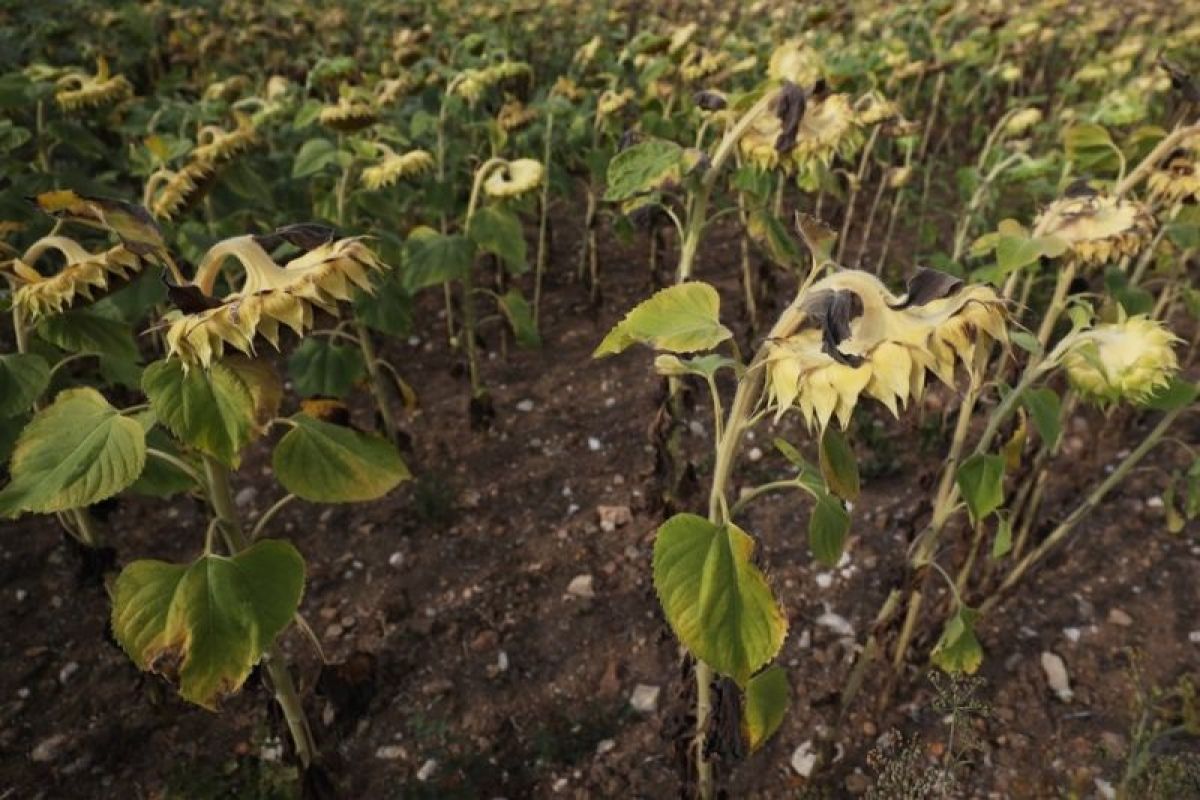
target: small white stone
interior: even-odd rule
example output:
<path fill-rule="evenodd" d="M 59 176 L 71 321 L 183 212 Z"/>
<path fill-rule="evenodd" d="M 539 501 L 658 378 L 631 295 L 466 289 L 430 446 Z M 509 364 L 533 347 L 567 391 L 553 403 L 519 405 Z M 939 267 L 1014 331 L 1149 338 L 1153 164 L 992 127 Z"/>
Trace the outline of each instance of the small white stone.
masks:
<path fill-rule="evenodd" d="M 240 508 L 244 508 L 248 506 L 253 502 L 257 495 L 257 489 L 252 486 L 247 486 L 238 491 L 235 497 L 235 504 Z"/>
<path fill-rule="evenodd" d="M 23 602 L 28 596 L 28 592 L 24 589 L 17 589 L 14 594 L 17 602 Z"/>
<path fill-rule="evenodd" d="M 1046 676 L 1049 687 L 1062 702 L 1070 702 L 1073 698 L 1073 692 L 1070 687 L 1068 675 L 1064 660 L 1058 655 L 1049 651 L 1043 651 L 1041 655 L 1041 665 Z"/>
<path fill-rule="evenodd" d="M 630 706 L 640 713 L 649 714 L 656 712 L 657 704 L 661 689 L 657 686 L 644 684 L 637 684 L 632 693 L 630 699 Z"/>
<path fill-rule="evenodd" d="M 27 687 L 20 687 L 17 691 L 17 697 L 23 700 L 30 697 L 31 693 L 30 689 Z"/>
<path fill-rule="evenodd" d="M 850 622 L 840 615 L 831 611 L 827 611 L 816 619 L 816 623 L 821 626 L 827 628 L 840 636 L 847 637 L 854 637 L 854 630 Z"/>
<path fill-rule="evenodd" d="M 56 759 L 63 744 L 67 741 L 67 737 L 63 734 L 55 734 L 43 740 L 36 745 L 31 752 L 30 756 L 33 761 L 39 763 L 46 763 Z"/>
<path fill-rule="evenodd" d="M 818 587 L 822 589 L 827 589 L 831 587 L 833 583 L 833 574 L 826 572 L 820 572 L 815 577 L 815 581 Z"/>
<path fill-rule="evenodd" d="M 802 649 L 807 649 L 811 647 L 811 632 L 808 628 L 802 629 L 802 631 L 797 641 L 797 646 Z"/>
<path fill-rule="evenodd" d="M 1123 627 L 1128 627 L 1133 624 L 1133 620 L 1128 613 L 1119 608 L 1112 608 L 1109 613 L 1107 620 L 1109 623 Z"/>
<path fill-rule="evenodd" d="M 509 659 L 505 651 L 499 650 L 495 667 L 498 672 L 504 672 L 508 670 L 509 666 Z"/>
<path fill-rule="evenodd" d="M 388 563 L 392 568 L 400 568 L 404 563 L 404 557 L 403 553 L 399 551 L 395 551 L 389 556 Z"/>
<path fill-rule="evenodd" d="M 284 748 L 281 740 L 277 738 L 268 738 L 263 744 L 260 749 L 260 757 L 263 761 L 270 762 L 278 762 L 282 760 Z"/>
<path fill-rule="evenodd" d="M 621 505 L 617 506 L 601 505 L 597 508 L 597 514 L 601 530 L 608 532 L 613 532 L 619 527 L 626 525 L 632 521 L 632 514 L 629 506 Z"/>
<path fill-rule="evenodd" d="M 378 748 L 375 752 L 375 758 L 382 760 L 398 760 L 406 756 L 406 751 L 404 747 L 400 745 L 386 745 Z"/>
<path fill-rule="evenodd" d="M 438 767 L 438 762 L 434 759 L 427 759 L 418 771 L 416 775 L 417 779 L 422 782 L 428 781 L 435 773 Z"/>
<path fill-rule="evenodd" d="M 613 739 L 606 739 L 599 742 L 596 749 L 596 755 L 603 755 L 609 752 L 615 748 L 616 744 Z"/>
<path fill-rule="evenodd" d="M 587 445 L 590 451 L 596 452 L 601 450 L 603 446 L 601 441 L 595 437 L 588 437 L 587 441 Z"/>
<path fill-rule="evenodd" d="M 1189 632 L 1188 636 L 1189 642 L 1196 644 L 1200 644 L 1200 630 L 1197 630 Z"/>
<path fill-rule="evenodd" d="M 534 402 L 530 399 L 524 399 L 516 403 L 516 410 L 526 413 L 532 412 L 534 408 Z"/>
<path fill-rule="evenodd" d="M 80 668 L 80 665 L 76 662 L 72 661 L 64 665 L 61 669 L 58 676 L 59 682 L 65 685 Z"/>
<path fill-rule="evenodd" d="M 747 454 L 748 458 L 751 462 L 759 462 L 763 457 L 763 450 L 756 446 L 749 449 Z"/>
<path fill-rule="evenodd" d="M 1115 800 L 1117 795 L 1115 789 L 1112 784 L 1098 777 L 1094 779 L 1094 784 L 1100 796 L 1105 800 Z"/>
<path fill-rule="evenodd" d="M 594 584 L 594 576 L 590 574 L 580 574 L 571 580 L 567 588 L 567 593 L 573 596 L 588 599 L 595 597 Z"/>
<path fill-rule="evenodd" d="M 1076 627 L 1068 627 L 1063 629 L 1064 636 L 1072 643 L 1077 643 L 1081 636 L 1081 630 Z"/>
<path fill-rule="evenodd" d="M 552 791 L 556 792 L 556 793 L 564 791 L 569 785 L 569 779 L 565 777 L 561 777 L 556 779 L 552 786 Z"/>
<path fill-rule="evenodd" d="M 1154 496 L 1146 499 L 1146 504 L 1147 508 L 1160 509 L 1164 508 L 1164 499 L 1160 496 Z"/>
<path fill-rule="evenodd" d="M 415 336 L 410 336 L 407 340 L 408 345 L 412 347 L 418 347 L 421 343 L 420 337 Z"/>
<path fill-rule="evenodd" d="M 802 777 L 807 778 L 811 776 L 817 761 L 817 754 L 814 749 L 813 744 L 811 740 L 807 740 L 801 744 L 794 750 L 790 759 L 790 765 L 795 772 Z"/>

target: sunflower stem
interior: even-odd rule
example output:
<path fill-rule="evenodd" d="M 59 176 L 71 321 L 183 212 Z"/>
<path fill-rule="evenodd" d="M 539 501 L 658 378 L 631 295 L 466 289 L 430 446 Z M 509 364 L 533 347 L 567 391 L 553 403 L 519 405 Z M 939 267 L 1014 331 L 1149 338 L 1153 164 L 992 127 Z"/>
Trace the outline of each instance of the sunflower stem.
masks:
<path fill-rule="evenodd" d="M 262 663 L 273 687 L 276 699 L 283 713 L 301 765 L 307 769 L 317 756 L 316 745 L 298 693 L 277 641 L 266 649 Z M 228 468 L 208 455 L 203 455 L 207 494 L 222 533 L 232 555 L 245 549 L 249 544 L 243 532 L 230 484 L 230 474 Z"/>

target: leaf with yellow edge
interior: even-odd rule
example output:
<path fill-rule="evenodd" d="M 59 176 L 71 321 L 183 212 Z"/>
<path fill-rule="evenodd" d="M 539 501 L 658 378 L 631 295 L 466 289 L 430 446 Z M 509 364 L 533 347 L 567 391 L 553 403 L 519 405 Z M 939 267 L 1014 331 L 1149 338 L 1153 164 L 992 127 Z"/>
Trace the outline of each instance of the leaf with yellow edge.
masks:
<path fill-rule="evenodd" d="M 742 731 L 751 751 L 755 751 L 775 733 L 784 719 L 790 703 L 790 687 L 785 669 L 775 664 L 754 676 L 746 687 L 744 712 L 742 720 Z"/>
<path fill-rule="evenodd" d="M 646 344 L 656 349 L 677 353 L 685 353 L 707 350 L 732 337 L 731 331 L 719 322 L 720 297 L 711 285 L 700 282 L 687 282 L 669 287 L 658 292 L 632 309 L 621 322 L 616 325 L 594 351 L 593 358 L 619 353 L 636 343 Z"/>
<path fill-rule="evenodd" d="M 945 672 L 974 674 L 982 663 L 983 657 L 982 648 L 976 636 L 973 626 L 979 615 L 974 609 L 963 605 L 946 623 L 941 636 L 930 655 L 931 661 Z"/>
<path fill-rule="evenodd" d="M 302 413 L 290 417 L 295 426 L 280 440 L 273 453 L 272 464 L 277 478 L 288 491 L 306 500 L 327 503 L 356 502 L 372 500 L 382 496 L 411 476 L 395 447 L 384 438 L 359 432 L 350 428 L 322 421 Z"/>
<path fill-rule="evenodd" d="M 136 561 L 126 566 L 115 582 L 111 627 L 119 644 L 140 669 L 165 675 L 178 683 L 181 696 L 193 703 L 214 710 L 224 698 L 238 690 L 265 652 L 295 616 L 302 595 L 305 573 L 304 559 L 289 542 L 265 539 L 232 557 L 207 554 L 188 565 L 152 560 Z"/>
<path fill-rule="evenodd" d="M 751 563 L 754 540 L 735 525 L 719 526 L 694 514 L 678 514 L 666 521 L 658 530 L 654 548 L 654 583 L 664 614 L 676 635 L 692 654 L 745 688 L 752 675 L 780 652 L 787 630 L 787 620 L 761 571 Z"/>

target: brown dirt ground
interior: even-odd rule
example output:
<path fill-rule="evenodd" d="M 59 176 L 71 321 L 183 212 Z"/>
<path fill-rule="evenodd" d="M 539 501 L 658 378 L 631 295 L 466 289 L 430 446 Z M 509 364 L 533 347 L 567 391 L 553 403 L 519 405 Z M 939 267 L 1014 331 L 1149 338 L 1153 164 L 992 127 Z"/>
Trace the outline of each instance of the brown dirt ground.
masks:
<path fill-rule="evenodd" d="M 649 433 L 662 391 L 645 349 L 595 362 L 589 352 L 622 313 L 650 290 L 641 238 L 627 246 L 603 239 L 604 304 L 595 312 L 583 287 L 567 279 L 575 243 L 562 243 L 547 286 L 543 349 L 490 357 L 484 370 L 499 414 L 489 433 L 472 432 L 466 423 L 464 380 L 451 372 L 434 295 L 420 305 L 420 343 L 391 342 L 386 353 L 419 392 L 422 407 L 406 420 L 415 480 L 375 504 L 321 508 L 296 502 L 277 518 L 272 532 L 290 537 L 309 560 L 309 581 L 302 609 L 334 662 L 366 652 L 357 691 L 325 686 L 341 705 L 312 693 L 321 668 L 311 646 L 293 627 L 282 641 L 297 670 L 339 796 L 416 798 L 673 797 L 680 792 L 674 740 L 686 722 L 686 676 L 650 584 L 650 552 L 660 512 Z M 1199 627 L 1200 530 L 1168 536 L 1158 506 L 1163 470 L 1186 465 L 1181 451 L 1166 447 L 1083 524 L 1069 546 L 1037 573 L 980 630 L 986 656 L 982 697 L 993 706 L 961 796 L 1058 797 L 1075 784 L 1091 795 L 1095 776 L 1115 782 L 1122 760 L 1102 746 L 1127 741 L 1133 713 L 1124 649 L 1142 651 L 1147 680 L 1166 687 L 1200 661 L 1200 645 L 1187 639 Z M 0 678 L 0 798 L 153 798 L 187 785 L 195 797 L 265 797 L 259 750 L 277 720 L 256 676 L 219 716 L 187 705 L 158 679 L 143 677 L 106 636 L 107 603 L 99 584 L 79 586 L 76 556 L 50 519 L 28 518 L 4 526 L 0 555 L 4 665 Z M 855 428 L 860 457 L 872 476 L 854 512 L 848 566 L 830 571 L 814 563 L 806 547 L 807 499 L 772 495 L 750 510 L 743 526 L 760 540 L 760 557 L 790 617 L 791 631 L 779 662 L 787 666 L 795 702 L 778 735 L 728 777 L 730 797 L 797 797 L 806 784 L 788 765 L 794 748 L 833 725 L 852 649 L 815 619 L 828 609 L 846 618 L 861 639 L 886 591 L 902 576 L 903 559 L 940 460 L 942 430 L 936 406 L 954 407 L 952 395 L 934 393 L 931 406 L 896 423 L 875 408 Z M 919 737 L 935 753 L 946 738 L 927 684 L 911 666 L 889 711 L 875 711 L 883 675 L 873 671 L 839 738 L 842 755 L 821 778 L 828 797 L 861 793 L 867 753 L 880 735 L 893 729 Z M 106 520 L 120 558 L 192 558 L 203 541 L 204 519 L 198 502 L 180 496 L 163 509 L 148 500 L 122 500 Z M 1048 522 L 1064 515 L 1101 468 L 1148 427 L 1145 419 L 1087 411 L 1077 413 L 1046 504 Z M 736 280 L 736 248 L 730 241 L 705 251 L 700 277 L 717 282 L 730 320 L 742 314 Z M 784 468 L 769 444 L 774 435 L 807 441 L 793 420 L 777 429 L 764 425 L 750 445 L 766 451 L 762 461 L 743 460 L 739 480 L 750 485 Z M 266 475 L 268 448 L 260 444 L 244 465 L 235 488 L 255 488 L 244 510 L 260 514 L 281 492 Z M 1050 693 L 1038 659 L 1044 649 L 1063 656 L 1077 697 L 1067 705 Z M 657 713 L 640 715 L 628 703 L 638 683 L 663 687 Z M 629 505 L 633 522 L 606 532 L 597 524 L 597 505 Z M 701 454 L 710 436 L 707 407 L 698 402 L 688 446 Z M 572 598 L 566 591 L 574 576 L 594 575 L 595 598 Z M 57 735 L 52 761 L 33 761 L 33 749 Z M 917 648 L 926 653 L 938 630 L 930 617 Z M 790 295 L 791 283 L 782 279 L 772 301 L 776 310 Z M 1178 438 L 1200 441 L 1194 414 Z M 429 758 L 439 763 L 428 781 L 415 777 Z M 1128 627 L 1108 621 L 1113 608 L 1133 619 Z"/>

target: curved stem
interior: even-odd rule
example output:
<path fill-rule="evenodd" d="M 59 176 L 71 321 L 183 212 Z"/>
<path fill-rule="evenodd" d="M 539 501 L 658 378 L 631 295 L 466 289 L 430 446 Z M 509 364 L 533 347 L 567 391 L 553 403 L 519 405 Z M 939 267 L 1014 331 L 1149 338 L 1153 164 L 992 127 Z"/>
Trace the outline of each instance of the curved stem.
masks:
<path fill-rule="evenodd" d="M 267 509 L 255 524 L 250 535 L 250 540 L 255 541 L 260 537 L 267 524 L 287 505 L 297 499 L 296 495 L 288 493 L 278 500 Z"/>

